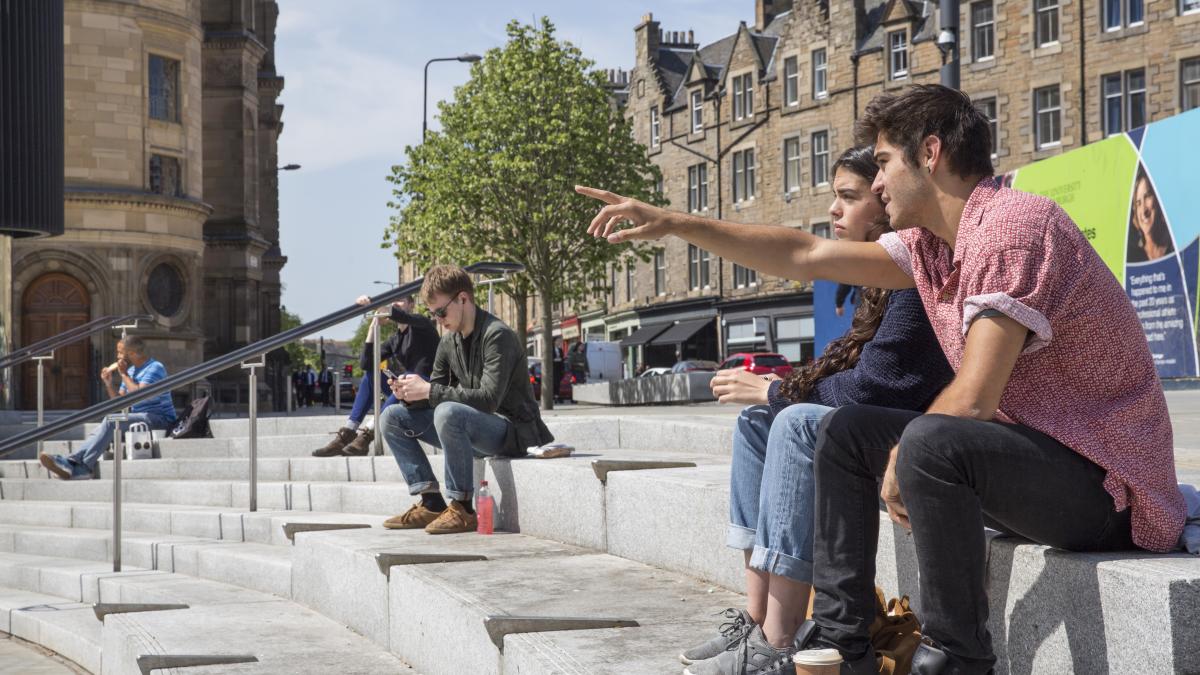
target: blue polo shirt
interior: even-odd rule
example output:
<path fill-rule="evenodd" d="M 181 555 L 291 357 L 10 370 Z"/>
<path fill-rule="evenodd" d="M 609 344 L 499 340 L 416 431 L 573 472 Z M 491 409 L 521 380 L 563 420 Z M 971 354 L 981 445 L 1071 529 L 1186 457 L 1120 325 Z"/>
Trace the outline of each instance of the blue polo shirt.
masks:
<path fill-rule="evenodd" d="M 176 416 L 170 393 L 165 392 L 160 395 L 135 404 L 131 408 L 131 412 L 159 415 L 169 420 L 174 420 Z M 140 367 L 131 366 L 127 373 L 129 377 L 140 385 L 148 385 L 161 381 L 167 377 L 167 371 L 161 363 L 154 359 L 150 359 Z M 126 385 L 122 383 L 119 390 L 123 395 L 126 391 Z"/>

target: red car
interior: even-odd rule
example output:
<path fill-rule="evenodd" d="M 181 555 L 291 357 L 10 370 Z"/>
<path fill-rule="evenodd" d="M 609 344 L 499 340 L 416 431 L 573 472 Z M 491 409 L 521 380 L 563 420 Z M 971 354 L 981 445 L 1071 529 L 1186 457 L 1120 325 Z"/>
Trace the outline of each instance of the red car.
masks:
<path fill-rule="evenodd" d="M 763 375 L 774 374 L 782 378 L 787 376 L 793 369 L 785 357 L 776 353 L 738 353 L 732 355 L 723 362 L 720 367 L 721 370 L 743 368 L 757 375 Z"/>

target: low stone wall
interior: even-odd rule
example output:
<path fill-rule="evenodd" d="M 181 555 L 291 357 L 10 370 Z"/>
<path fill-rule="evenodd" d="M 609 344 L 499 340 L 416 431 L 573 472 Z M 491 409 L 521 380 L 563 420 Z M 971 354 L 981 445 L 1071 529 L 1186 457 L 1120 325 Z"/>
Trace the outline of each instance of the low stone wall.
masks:
<path fill-rule="evenodd" d="M 578 385 L 572 389 L 575 402 L 618 406 L 715 401 L 710 388 L 710 382 L 715 373 L 709 371 L 663 375 Z"/>

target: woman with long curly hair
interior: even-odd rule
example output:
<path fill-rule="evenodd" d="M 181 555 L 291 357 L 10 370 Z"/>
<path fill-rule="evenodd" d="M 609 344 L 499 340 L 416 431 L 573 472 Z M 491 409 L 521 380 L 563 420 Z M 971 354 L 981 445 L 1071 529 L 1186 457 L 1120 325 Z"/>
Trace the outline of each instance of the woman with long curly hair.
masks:
<path fill-rule="evenodd" d="M 727 610 L 719 635 L 679 655 L 691 675 L 738 675 L 767 672 L 790 656 L 795 633 L 804 620 L 811 590 L 813 549 L 813 453 L 819 422 L 834 407 L 856 403 L 922 411 L 953 376 L 915 290 L 864 289 L 848 333 L 829 344 L 821 358 L 781 379 L 768 380 L 744 370 L 719 371 L 711 383 L 719 402 L 751 404 L 740 414 L 734 434 L 730 502 L 731 518 L 726 545 L 745 552 L 748 608 Z M 833 166 L 835 199 L 829 209 L 838 239 L 874 241 L 891 229 L 881 199 L 870 190 L 878 170 L 871 146 L 848 149 Z"/>

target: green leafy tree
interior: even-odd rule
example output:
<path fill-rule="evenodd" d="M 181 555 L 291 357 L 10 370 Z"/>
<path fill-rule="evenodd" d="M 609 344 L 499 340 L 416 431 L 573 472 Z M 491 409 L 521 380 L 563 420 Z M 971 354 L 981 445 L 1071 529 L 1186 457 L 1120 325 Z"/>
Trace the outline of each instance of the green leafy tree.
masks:
<path fill-rule="evenodd" d="M 491 50 L 472 68 L 470 81 L 456 89 L 454 100 L 440 105 L 441 131 L 430 133 L 422 145 L 407 148 L 407 163 L 393 167 L 394 210 L 384 246 L 393 246 L 401 261 L 416 261 L 423 267 L 436 263 L 466 264 L 491 259 L 524 263 L 526 270 L 496 287 L 524 309 L 533 295 L 540 296 L 544 373 L 552 373 L 552 308 L 563 301 L 584 302 L 609 289 L 607 266 L 649 260 L 653 249 L 645 244 L 614 246 L 587 236 L 585 229 L 597 210 L 593 201 L 574 194 L 575 184 L 596 185 L 655 204 L 664 203 L 654 188 L 661 174 L 648 160 L 646 148 L 633 140 L 630 126 L 611 99 L 605 76 L 571 44 L 556 39 L 554 25 L 545 17 L 536 25 L 508 24 L 506 46 Z M 542 387 L 543 406 L 552 408 L 555 386 Z M 528 322 L 521 308 L 516 329 L 523 339 Z"/>

